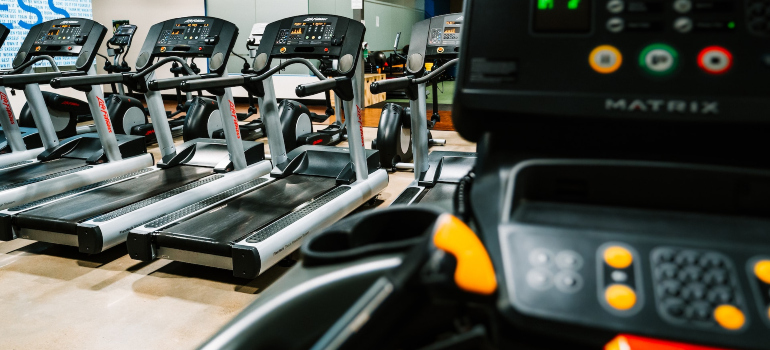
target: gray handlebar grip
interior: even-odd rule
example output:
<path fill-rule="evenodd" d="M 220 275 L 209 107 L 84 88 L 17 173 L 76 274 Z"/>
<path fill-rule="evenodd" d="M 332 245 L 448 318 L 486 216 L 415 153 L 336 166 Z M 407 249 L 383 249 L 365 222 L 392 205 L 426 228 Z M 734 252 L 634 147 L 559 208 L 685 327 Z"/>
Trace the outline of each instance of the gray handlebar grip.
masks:
<path fill-rule="evenodd" d="M 297 86 L 295 90 L 295 94 L 299 97 L 305 97 L 336 88 L 337 83 L 337 79 L 325 79 L 320 81 L 304 84 Z"/>
<path fill-rule="evenodd" d="M 399 78 L 377 81 L 373 82 L 370 86 L 370 90 L 372 94 L 376 94 L 398 90 L 404 89 L 411 84 L 411 78 L 407 77 Z"/>

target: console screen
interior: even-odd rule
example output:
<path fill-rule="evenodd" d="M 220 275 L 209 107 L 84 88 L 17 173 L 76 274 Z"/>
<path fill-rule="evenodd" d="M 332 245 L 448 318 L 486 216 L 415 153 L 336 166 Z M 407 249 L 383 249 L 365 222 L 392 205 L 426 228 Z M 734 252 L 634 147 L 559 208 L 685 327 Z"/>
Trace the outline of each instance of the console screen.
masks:
<path fill-rule="evenodd" d="M 592 18 L 591 13 L 591 0 L 533 0 L 533 31 L 537 33 L 572 34 L 588 33 L 591 29 Z"/>
<path fill-rule="evenodd" d="M 291 24 L 290 28 L 280 30 L 276 39 L 276 44 L 282 44 L 295 45 L 299 44 L 312 45 L 325 44 L 331 41 L 335 31 L 336 22 L 336 18 L 320 17 L 297 17 Z"/>
<path fill-rule="evenodd" d="M 48 28 L 50 30 L 42 32 L 35 42 L 35 44 L 42 45 L 75 45 L 75 37 L 81 34 L 82 27 L 78 24 L 55 24 Z"/>

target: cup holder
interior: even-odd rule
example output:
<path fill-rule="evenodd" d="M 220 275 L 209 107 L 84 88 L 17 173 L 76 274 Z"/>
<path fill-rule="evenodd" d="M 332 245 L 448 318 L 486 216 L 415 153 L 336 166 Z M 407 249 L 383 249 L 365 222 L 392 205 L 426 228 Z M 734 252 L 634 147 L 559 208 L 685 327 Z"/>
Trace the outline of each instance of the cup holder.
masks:
<path fill-rule="evenodd" d="M 303 265 L 308 266 L 328 265 L 386 253 L 391 253 L 406 250 L 422 240 L 426 233 L 434 224 L 436 220 L 444 211 L 427 207 L 405 206 L 398 206 L 386 209 L 367 212 L 345 219 L 314 235 L 306 240 L 301 249 L 303 256 Z"/>

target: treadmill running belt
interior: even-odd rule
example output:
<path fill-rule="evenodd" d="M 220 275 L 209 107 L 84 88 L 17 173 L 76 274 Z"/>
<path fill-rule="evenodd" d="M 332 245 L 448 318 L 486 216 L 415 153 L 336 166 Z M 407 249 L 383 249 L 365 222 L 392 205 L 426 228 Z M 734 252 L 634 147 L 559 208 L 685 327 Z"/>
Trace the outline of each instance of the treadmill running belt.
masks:
<path fill-rule="evenodd" d="M 171 168 L 152 172 L 127 181 L 121 182 L 72 197 L 64 203 L 55 202 L 51 204 L 19 214 L 16 219 L 16 223 L 19 227 L 71 234 L 77 234 L 77 224 L 88 219 L 116 210 L 134 203 L 176 188 L 197 180 L 212 173 L 212 168 L 185 166 L 178 166 Z"/>
<path fill-rule="evenodd" d="M 454 210 L 454 202 L 453 204 L 454 195 L 458 185 L 449 183 L 436 183 L 435 186 L 425 193 L 422 197 L 417 199 L 413 204 L 418 204 L 416 203 L 436 205 L 453 213 Z"/>
<path fill-rule="evenodd" d="M 19 168 L 5 170 L 0 172 L 0 187 L 8 186 L 35 178 L 41 177 L 68 170 L 74 168 L 85 166 L 86 162 L 82 159 L 68 158 L 61 158 L 55 160 L 33 164 Z"/>
<path fill-rule="evenodd" d="M 293 175 L 283 179 L 277 180 L 270 184 L 228 202 L 224 205 L 191 218 L 157 233 L 156 241 L 160 246 L 223 256 L 231 256 L 231 244 L 240 240 L 249 234 L 282 216 L 287 214 L 302 204 L 321 195 L 336 186 L 336 182 L 334 178 Z"/>

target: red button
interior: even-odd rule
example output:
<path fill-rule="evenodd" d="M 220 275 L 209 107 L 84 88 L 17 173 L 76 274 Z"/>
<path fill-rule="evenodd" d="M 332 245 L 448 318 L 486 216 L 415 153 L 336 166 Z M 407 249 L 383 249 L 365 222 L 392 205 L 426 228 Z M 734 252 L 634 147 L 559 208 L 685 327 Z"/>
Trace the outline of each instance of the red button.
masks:
<path fill-rule="evenodd" d="M 727 72 L 733 66 L 733 55 L 726 49 L 719 46 L 711 46 L 702 50 L 699 54 L 697 60 L 700 68 L 710 74 L 718 75 Z"/>
<path fill-rule="evenodd" d="M 68 50 L 72 50 L 72 49 L 71 45 L 69 48 L 68 46 Z"/>
<path fill-rule="evenodd" d="M 327 52 L 330 50 L 327 48 L 325 48 L 324 51 Z"/>
<path fill-rule="evenodd" d="M 199 51 L 202 51 L 204 49 L 201 47 L 199 47 Z"/>

